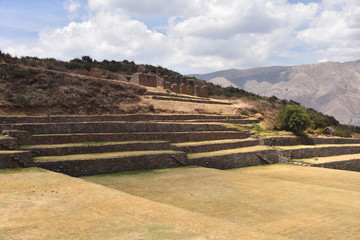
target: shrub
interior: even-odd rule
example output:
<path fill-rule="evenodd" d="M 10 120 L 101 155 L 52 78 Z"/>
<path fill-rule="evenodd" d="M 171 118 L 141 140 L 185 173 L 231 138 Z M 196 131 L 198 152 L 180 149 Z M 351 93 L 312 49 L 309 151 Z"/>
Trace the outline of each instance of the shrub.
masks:
<path fill-rule="evenodd" d="M 335 126 L 339 125 L 339 122 L 332 116 L 325 115 L 315 110 L 310 108 L 307 112 L 308 112 L 310 118 L 313 122 L 313 128 L 315 129 L 319 129 L 324 128 L 328 126 Z"/>
<path fill-rule="evenodd" d="M 245 116 L 249 116 L 249 112 L 245 109 L 242 109 L 241 114 Z"/>
<path fill-rule="evenodd" d="M 24 95 L 20 94 L 19 96 L 18 94 L 15 100 L 16 103 L 23 107 L 27 107 L 29 105 L 29 101 Z"/>
<path fill-rule="evenodd" d="M 345 127 L 340 125 L 338 126 L 337 126 L 335 131 L 334 134 L 335 136 L 344 137 L 352 137 L 350 131 Z"/>
<path fill-rule="evenodd" d="M 306 112 L 301 106 L 297 105 L 292 105 L 294 106 L 288 106 L 279 111 L 278 119 L 280 124 L 280 128 L 284 130 L 290 131 L 296 134 L 303 134 L 307 127 L 309 127 L 312 123 L 309 116 Z"/>
<path fill-rule="evenodd" d="M 28 78 L 30 75 L 30 73 L 28 69 L 22 68 L 16 68 L 15 70 L 14 68 L 13 75 L 16 78 Z"/>
<path fill-rule="evenodd" d="M 5 79 L 9 78 L 8 77 L 8 74 L 5 70 L 0 67 L 0 78 Z"/>
<path fill-rule="evenodd" d="M 5 100 L 9 100 L 13 98 L 13 95 L 11 91 L 7 90 L 6 89 L 3 93 L 3 96 Z"/>

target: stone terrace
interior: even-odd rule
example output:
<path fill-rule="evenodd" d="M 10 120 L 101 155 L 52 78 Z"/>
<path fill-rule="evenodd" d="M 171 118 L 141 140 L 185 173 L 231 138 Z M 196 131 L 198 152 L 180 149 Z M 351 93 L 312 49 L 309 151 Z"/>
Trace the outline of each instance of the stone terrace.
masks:
<path fill-rule="evenodd" d="M 238 116 L 190 115 L 162 115 L 137 114 L 131 115 L 96 116 L 53 116 L 48 123 L 45 117 L 0 117 L 0 125 L 3 135 L 0 139 L 0 168 L 7 168 L 30 167 L 35 166 L 75 176 L 92 175 L 125 171 L 165 168 L 193 165 L 222 169 L 234 168 L 282 162 L 287 162 L 308 165 L 354 170 L 359 171 L 360 157 L 360 139 L 338 138 L 277 137 L 260 139 L 251 137 L 251 132 L 238 130 L 233 124 L 246 124 L 259 122 L 253 119 L 244 119 Z M 334 158 L 315 162 L 309 158 L 330 157 Z"/>

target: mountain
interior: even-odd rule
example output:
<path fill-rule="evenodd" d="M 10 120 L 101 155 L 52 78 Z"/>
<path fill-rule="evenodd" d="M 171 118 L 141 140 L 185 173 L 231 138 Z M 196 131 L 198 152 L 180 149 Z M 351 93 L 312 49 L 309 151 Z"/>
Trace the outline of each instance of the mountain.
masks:
<path fill-rule="evenodd" d="M 360 125 L 360 60 L 342 63 L 336 62 L 329 62 L 314 64 L 310 64 L 295 66 L 279 66 L 256 68 L 241 70 L 233 69 L 204 74 L 196 74 L 192 75 L 201 80 L 212 81 L 211 79 L 222 77 L 235 84 L 240 88 L 252 92 L 265 96 L 276 96 L 279 98 L 297 101 L 306 107 L 313 108 L 328 115 L 332 115 L 343 124 Z"/>
<path fill-rule="evenodd" d="M 228 87 L 237 87 L 236 85 L 227 79 L 223 77 L 215 77 L 217 78 L 212 78 L 212 79 L 207 82 L 209 82 L 213 83 L 215 85 L 220 85 L 220 86 L 225 88 Z"/>

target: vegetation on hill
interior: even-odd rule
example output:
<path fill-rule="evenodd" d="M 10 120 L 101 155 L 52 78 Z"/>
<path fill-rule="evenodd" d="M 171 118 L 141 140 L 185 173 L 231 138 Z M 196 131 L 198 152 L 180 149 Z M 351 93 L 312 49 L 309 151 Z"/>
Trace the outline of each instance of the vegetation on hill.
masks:
<path fill-rule="evenodd" d="M 311 121 L 309 116 L 306 112 L 301 106 L 297 105 L 292 105 L 294 106 L 287 106 L 280 110 L 278 117 L 280 124 L 281 129 L 285 130 L 290 131 L 296 134 L 301 134 L 311 125 Z"/>
<path fill-rule="evenodd" d="M 0 51 L 0 108 L 3 113 L 24 113 L 33 114 L 49 112 L 53 114 L 90 114 L 152 112 L 157 110 L 151 105 L 141 105 L 139 96 L 145 93 L 146 89 L 139 86 L 125 84 L 134 73 L 145 73 L 154 74 L 161 77 L 173 77 L 186 78 L 191 81 L 202 81 L 192 77 L 186 77 L 177 72 L 158 66 L 139 64 L 126 60 L 120 61 L 108 60 L 98 61 L 88 56 L 84 56 L 67 61 L 63 61 L 52 58 L 41 59 L 36 57 L 14 57 L 9 54 Z M 294 121 L 287 127 L 280 121 L 276 124 L 277 119 L 284 119 L 277 114 L 284 112 L 290 106 L 296 106 L 301 105 L 294 101 L 282 100 L 275 97 L 265 97 L 234 87 L 223 87 L 206 82 L 208 88 L 209 96 L 215 98 L 240 99 L 254 107 L 238 109 L 237 114 L 248 116 L 262 115 L 267 123 L 267 128 L 278 128 L 297 132 L 301 129 L 305 130 L 300 117 L 309 117 L 310 125 L 306 119 L 306 127 L 312 131 L 322 132 L 323 129 L 329 126 L 335 126 L 334 135 L 343 136 L 349 136 L 351 127 L 340 125 L 334 117 L 323 114 L 313 109 L 306 109 L 306 113 L 288 118 Z M 128 109 L 123 104 L 138 104 L 139 107 Z M 353 127 L 352 131 L 360 130 Z M 256 129 L 263 129 L 257 125 Z"/>
<path fill-rule="evenodd" d="M 120 104 L 141 102 L 139 96 L 145 93 L 146 89 L 135 85 L 131 85 L 118 81 L 105 81 L 102 79 L 85 76 L 66 71 L 59 71 L 50 70 L 49 64 L 55 68 L 61 69 L 60 65 L 65 62 L 58 61 L 53 59 L 41 59 L 27 57 L 21 58 L 12 57 L 8 54 L 0 53 L 0 109 L 2 113 L 11 114 L 28 114 L 32 115 L 41 114 L 48 112 L 52 114 L 90 114 L 121 113 Z M 150 106 L 146 111 L 151 110 Z"/>

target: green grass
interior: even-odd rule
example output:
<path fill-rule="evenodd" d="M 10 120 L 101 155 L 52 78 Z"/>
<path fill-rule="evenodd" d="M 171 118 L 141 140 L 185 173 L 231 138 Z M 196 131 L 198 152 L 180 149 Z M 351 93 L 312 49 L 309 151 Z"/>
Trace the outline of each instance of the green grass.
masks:
<path fill-rule="evenodd" d="M 112 158 L 128 157 L 135 156 L 147 155 L 166 154 L 172 154 L 179 153 L 179 151 L 166 150 L 163 150 L 159 151 L 140 151 L 118 152 L 102 153 L 90 154 L 77 154 L 73 155 L 57 156 L 50 156 L 36 157 L 32 159 L 36 162 L 60 161 L 64 161 L 83 160 L 95 159 Z"/>
<path fill-rule="evenodd" d="M 188 154 L 188 158 L 191 159 L 206 157 L 216 156 L 227 155 L 236 153 L 253 152 L 266 150 L 270 149 L 272 149 L 267 146 L 254 146 L 250 147 L 247 147 L 232 149 L 223 150 L 210 152 L 196 153 L 194 153 Z"/>
<path fill-rule="evenodd" d="M 0 175 L 3 174 L 15 174 L 20 173 L 18 174 L 29 172 L 46 172 L 48 171 L 40 168 L 13 168 L 11 169 L 0 169 Z"/>

